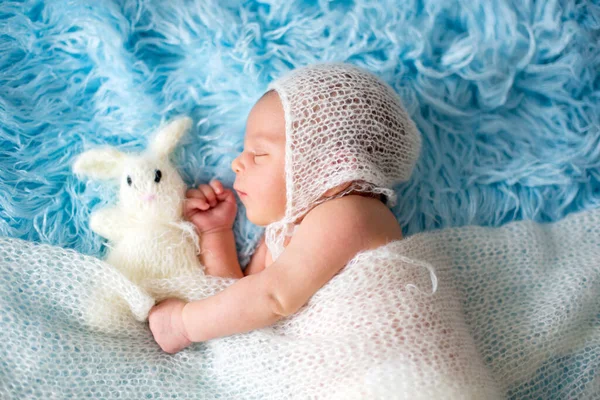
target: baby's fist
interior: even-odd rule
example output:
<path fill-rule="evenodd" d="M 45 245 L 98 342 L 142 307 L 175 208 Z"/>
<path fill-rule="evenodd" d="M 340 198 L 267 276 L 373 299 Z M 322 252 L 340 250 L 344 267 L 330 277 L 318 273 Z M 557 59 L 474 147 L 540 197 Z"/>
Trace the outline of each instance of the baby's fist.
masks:
<path fill-rule="evenodd" d="M 197 189 L 187 190 L 183 213 L 185 218 L 192 222 L 200 233 L 208 233 L 225 229 L 231 229 L 237 212 L 237 205 L 234 194 L 231 190 L 224 189 L 221 183 L 217 180 L 213 180 L 208 184 L 199 185 Z"/>
<path fill-rule="evenodd" d="M 150 328 L 155 340 L 162 350 L 168 353 L 176 353 L 188 346 L 192 343 L 189 339 L 185 330 L 182 317 L 182 311 L 186 303 L 179 299 L 171 298 L 161 302 L 150 310 L 148 318 Z"/>

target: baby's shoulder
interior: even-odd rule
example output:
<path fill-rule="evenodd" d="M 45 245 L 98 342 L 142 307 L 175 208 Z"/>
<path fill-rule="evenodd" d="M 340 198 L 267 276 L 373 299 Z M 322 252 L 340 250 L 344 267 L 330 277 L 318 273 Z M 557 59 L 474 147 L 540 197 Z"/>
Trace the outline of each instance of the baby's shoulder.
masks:
<path fill-rule="evenodd" d="M 357 195 L 349 195 L 330 200 L 319 205 L 310 211 L 303 222 L 308 222 L 312 225 L 316 225 L 326 229 L 331 225 L 333 231 L 347 230 L 360 235 L 364 241 L 365 249 L 375 248 L 394 240 L 402 240 L 402 232 L 396 218 L 389 208 L 379 200 L 375 198 Z"/>

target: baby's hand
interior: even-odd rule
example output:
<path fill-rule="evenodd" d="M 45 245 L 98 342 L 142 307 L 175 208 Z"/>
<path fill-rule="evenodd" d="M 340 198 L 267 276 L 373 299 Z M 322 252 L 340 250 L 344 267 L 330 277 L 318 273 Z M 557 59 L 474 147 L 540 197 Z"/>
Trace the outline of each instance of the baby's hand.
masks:
<path fill-rule="evenodd" d="M 179 299 L 172 298 L 163 301 L 156 305 L 150 310 L 148 318 L 150 328 L 155 340 L 162 350 L 168 353 L 176 353 L 193 343 L 188 338 L 183 324 L 182 315 L 182 310 L 186 303 Z"/>
<path fill-rule="evenodd" d="M 232 191 L 224 189 L 221 183 L 217 180 L 213 180 L 208 184 L 199 185 L 198 189 L 191 189 L 187 191 L 183 211 L 184 217 L 195 225 L 199 233 L 209 233 L 232 228 L 237 210 L 237 206 L 234 195 Z"/>

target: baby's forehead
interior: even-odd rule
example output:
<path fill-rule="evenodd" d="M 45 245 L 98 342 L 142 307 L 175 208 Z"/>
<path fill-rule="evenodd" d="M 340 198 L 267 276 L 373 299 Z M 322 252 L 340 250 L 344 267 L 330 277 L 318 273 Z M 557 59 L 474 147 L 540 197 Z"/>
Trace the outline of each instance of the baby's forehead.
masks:
<path fill-rule="evenodd" d="M 285 117 L 282 105 L 277 94 L 269 94 L 268 91 L 255 105 L 251 111 L 246 124 L 246 134 L 245 141 L 253 141 L 271 142 L 275 143 L 285 139 Z"/>
<path fill-rule="evenodd" d="M 285 136 L 284 132 L 276 133 L 267 133 L 267 134 L 258 132 L 260 133 L 248 133 L 245 138 L 246 143 L 259 144 L 277 144 L 284 140 Z"/>

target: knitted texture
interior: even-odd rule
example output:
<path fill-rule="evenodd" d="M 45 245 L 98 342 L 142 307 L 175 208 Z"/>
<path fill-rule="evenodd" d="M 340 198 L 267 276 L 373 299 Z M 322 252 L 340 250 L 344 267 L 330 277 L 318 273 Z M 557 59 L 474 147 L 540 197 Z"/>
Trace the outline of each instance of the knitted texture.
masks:
<path fill-rule="evenodd" d="M 389 206 L 396 205 L 396 196 L 393 186 L 410 178 L 421 148 L 421 139 L 418 130 L 403 106 L 396 92 L 383 81 L 368 71 L 349 64 L 337 63 L 322 63 L 296 69 L 270 84 L 268 88 L 277 92 L 282 103 L 285 116 L 286 155 L 285 160 L 286 192 L 286 211 L 283 219 L 266 228 L 266 242 L 275 260 L 281 253 L 286 235 L 290 235 L 293 223 L 320 202 L 327 200 L 322 194 L 340 184 L 353 183 L 337 197 L 354 190 L 385 195 Z"/>
<path fill-rule="evenodd" d="M 407 249 L 401 240 L 376 249 L 360 253 L 297 313 L 267 328 L 211 341 L 183 350 L 169 366 L 149 338 L 146 326 L 121 313 L 115 315 L 109 325 L 90 326 L 88 318 L 90 295 L 96 289 L 115 294 L 122 293 L 122 301 L 135 313 L 147 311 L 151 299 L 110 265 L 68 250 L 11 239 L 0 239 L 2 267 L 11 273 L 10 281 L 0 291 L 7 298 L 16 295 L 5 291 L 29 287 L 20 300 L 29 300 L 31 308 L 24 309 L 7 305 L 16 319 L 33 324 L 28 328 L 20 323 L 3 326 L 3 346 L 25 345 L 27 357 L 21 359 L 21 351 L 8 357 L 14 379 L 5 383 L 5 396 L 27 391 L 26 382 L 39 379 L 35 386 L 43 398 L 70 395 L 82 399 L 91 388 L 106 396 L 108 390 L 134 393 L 140 390 L 163 391 L 165 378 L 147 380 L 141 377 L 156 368 L 172 382 L 178 377 L 177 387 L 167 389 L 186 398 L 196 390 L 195 398 L 216 398 L 280 399 L 303 398 L 325 399 L 404 398 L 491 399 L 500 398 L 465 323 L 459 299 L 451 282 L 443 273 L 432 297 L 431 271 L 420 261 L 402 255 Z M 154 279 L 145 283 L 155 288 L 162 287 L 165 293 L 178 293 L 188 299 L 202 298 L 215 293 L 235 281 L 198 275 L 171 279 Z M 39 311 L 53 306 L 59 318 L 39 329 Z M 47 362 L 55 356 L 73 373 L 68 377 L 56 376 L 56 370 Z M 132 362 L 146 364 L 146 370 L 131 370 L 129 383 L 119 379 Z M 197 386 L 206 379 L 214 385 L 201 389 Z M 54 329 L 63 330 L 60 335 L 47 335 Z M 110 367 L 90 364 L 110 361 Z M 34 280 L 35 289 L 24 281 Z M 70 384 L 77 381 L 81 385 L 74 388 Z M 59 344 L 59 355 L 53 350 Z"/>
<path fill-rule="evenodd" d="M 182 215 L 186 186 L 179 173 L 172 164 L 169 158 L 173 150 L 192 124 L 191 118 L 178 118 L 159 128 L 152 137 L 147 150 L 141 153 L 124 153 L 113 147 L 107 146 L 91 149 L 78 156 L 73 165 L 74 172 L 80 175 L 119 183 L 119 195 L 116 204 L 94 211 L 90 218 L 90 226 L 97 234 L 108 239 L 106 261 L 117 269 L 129 280 L 139 285 L 147 278 L 173 278 L 181 275 L 204 274 L 204 267 L 199 260 L 199 239 L 193 224 L 184 220 Z M 101 286 L 91 289 L 96 293 L 92 296 L 87 314 L 89 324 L 100 327 L 109 327 L 127 311 L 119 297 L 119 292 Z M 142 322 L 147 316 L 146 306 L 133 313 Z M 153 287 L 147 287 L 148 295 L 154 295 Z"/>
<path fill-rule="evenodd" d="M 597 398 L 600 361 L 600 280 L 600 210 L 577 213 L 555 224 L 543 225 L 528 221 L 517 222 L 498 228 L 465 227 L 420 234 L 359 254 L 295 314 L 268 328 L 195 344 L 172 356 L 158 348 L 147 326 L 130 317 L 117 321 L 110 332 L 100 332 L 87 325 L 84 314 L 91 287 L 104 287 L 118 291 L 130 309 L 144 309 L 147 296 L 109 264 L 75 251 L 8 238 L 0 239 L 0 374 L 0 399 L 47 398 L 140 398 L 231 399 L 342 398 L 395 399 L 418 398 L 495 398 L 496 388 L 509 398 Z M 169 292 L 177 291 L 201 299 L 226 288 L 233 280 L 211 277 L 209 281 L 199 275 L 151 282 L 153 287 Z M 434 295 L 430 266 L 438 277 Z"/>

